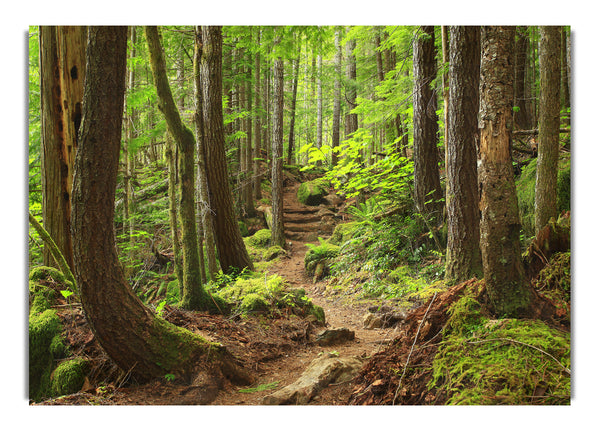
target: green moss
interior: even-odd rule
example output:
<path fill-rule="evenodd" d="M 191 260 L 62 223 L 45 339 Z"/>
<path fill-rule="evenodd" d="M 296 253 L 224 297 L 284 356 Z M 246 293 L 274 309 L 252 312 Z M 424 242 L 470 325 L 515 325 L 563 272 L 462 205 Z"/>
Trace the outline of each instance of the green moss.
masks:
<path fill-rule="evenodd" d="M 45 311 L 39 312 L 33 311 L 29 316 L 29 395 L 31 399 L 38 401 L 49 394 L 50 382 L 50 374 L 52 370 L 54 357 L 52 352 L 56 353 L 60 353 L 56 337 L 61 335 L 62 327 L 60 320 L 55 310 L 47 309 Z"/>
<path fill-rule="evenodd" d="M 433 373 L 427 389 L 446 392 L 448 404 L 570 404 L 570 334 L 551 328 L 541 321 L 506 319 L 505 320 L 481 321 L 480 329 L 467 338 L 452 333 L 446 336 L 433 362 Z M 469 310 L 473 302 L 465 301 L 459 308 Z"/>
<path fill-rule="evenodd" d="M 318 321 L 324 324 L 325 322 L 325 314 L 324 309 L 320 306 L 312 304 L 312 306 L 309 311 L 309 314 L 315 316 L 317 320 Z"/>
<path fill-rule="evenodd" d="M 297 193 L 297 197 L 300 202 L 305 205 L 315 206 L 320 204 L 322 201 L 324 196 L 328 194 L 329 182 L 323 178 L 319 178 L 314 180 L 302 183 L 298 189 Z"/>
<path fill-rule="evenodd" d="M 278 257 L 279 256 L 284 255 L 287 253 L 286 252 L 282 247 L 274 245 L 265 250 L 262 255 L 262 259 L 266 261 L 270 261 Z"/>
<path fill-rule="evenodd" d="M 483 316 L 481 314 L 481 305 L 472 295 L 465 295 L 451 305 L 448 311 L 449 317 L 446 328 L 445 327 L 447 333 L 449 331 L 457 335 L 464 335 L 473 333 L 476 330 L 480 328 L 484 320 Z"/>
<path fill-rule="evenodd" d="M 239 307 L 241 311 L 246 312 L 264 312 L 269 310 L 270 306 L 264 297 L 256 293 L 250 293 L 243 298 Z"/>
<path fill-rule="evenodd" d="M 53 397 L 61 396 L 77 392 L 82 388 L 85 379 L 85 375 L 89 368 L 88 361 L 82 358 L 75 358 L 67 361 L 63 362 L 56 368 L 52 374 L 51 383 L 51 392 Z"/>
<path fill-rule="evenodd" d="M 255 234 L 248 238 L 248 242 L 250 246 L 257 247 L 268 247 L 271 241 L 271 231 L 268 229 L 260 229 Z"/>
<path fill-rule="evenodd" d="M 72 283 L 68 281 L 61 271 L 55 268 L 44 266 L 39 266 L 32 269 L 29 274 L 29 280 L 34 282 L 42 280 L 52 280 L 69 288 L 72 290 Z"/>
<path fill-rule="evenodd" d="M 358 223 L 354 222 L 346 223 L 338 224 L 335 228 L 329 240 L 330 243 L 336 245 L 340 246 L 351 239 Z"/>

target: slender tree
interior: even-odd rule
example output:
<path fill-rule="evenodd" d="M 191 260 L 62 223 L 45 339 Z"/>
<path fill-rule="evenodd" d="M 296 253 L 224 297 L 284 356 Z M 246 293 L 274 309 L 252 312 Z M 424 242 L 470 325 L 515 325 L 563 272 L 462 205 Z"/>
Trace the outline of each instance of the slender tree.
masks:
<path fill-rule="evenodd" d="M 431 85 L 436 74 L 435 45 L 433 25 L 419 28 L 413 44 L 413 63 L 414 85 L 413 97 L 414 127 L 414 191 L 417 210 L 426 218 L 432 216 L 436 221 L 441 215 L 442 204 L 440 200 L 443 195 L 440 183 L 438 165 L 437 135 L 438 129 L 436 109 L 436 97 L 435 92 Z"/>
<path fill-rule="evenodd" d="M 277 57 L 274 62 L 273 74 L 274 76 L 274 103 L 272 145 L 272 209 L 273 219 L 271 229 L 271 244 L 283 247 L 285 243 L 283 213 L 283 102 L 284 104 L 283 90 L 284 82 L 283 61 L 281 57 Z M 276 39 L 277 45 L 280 39 Z"/>
<path fill-rule="evenodd" d="M 322 78 L 323 70 L 323 63 L 322 56 L 320 53 L 317 60 L 318 64 L 317 97 L 317 128 L 316 147 L 320 149 L 322 145 L 323 141 L 323 82 Z M 317 163 L 320 165 L 320 159 Z"/>
<path fill-rule="evenodd" d="M 560 50 L 561 28 L 557 26 L 542 26 L 540 30 L 540 44 L 539 48 L 540 62 L 540 106 L 538 151 L 535 196 L 535 229 L 536 233 L 546 225 L 550 218 L 558 216 L 557 203 L 557 185 L 560 119 L 560 69 L 561 59 Z"/>
<path fill-rule="evenodd" d="M 526 130 L 531 128 L 528 109 L 527 110 L 526 82 L 526 75 L 528 59 L 529 41 L 528 31 L 526 26 L 519 26 L 516 30 L 515 57 L 515 79 L 514 83 L 515 91 L 515 99 L 514 104 L 517 108 L 514 113 L 514 122 L 515 128 Z"/>
<path fill-rule="evenodd" d="M 179 154 L 179 172 L 180 202 L 179 215 L 182 233 L 183 275 L 183 293 L 180 304 L 183 309 L 204 310 L 214 309 L 215 305 L 210 296 L 202 287 L 196 225 L 195 200 L 194 155 L 196 142 L 192 131 L 183 124 L 179 112 L 172 95 L 166 73 L 166 65 L 157 27 L 153 26 L 146 26 L 145 33 L 149 51 L 153 77 L 159 100 L 159 108 L 165 117 L 168 129 L 176 144 Z"/>
<path fill-rule="evenodd" d="M 332 147 L 334 148 L 340 145 L 340 134 L 339 136 L 340 128 L 341 94 L 341 69 L 342 57 L 340 41 L 340 30 L 335 31 L 335 48 L 336 50 L 334 63 L 335 67 L 334 95 L 333 108 L 332 133 Z M 332 151 L 331 160 L 333 166 L 337 165 L 337 153 Z"/>
<path fill-rule="evenodd" d="M 480 96 L 480 108 L 481 156 L 480 179 L 482 187 L 482 194 L 480 203 L 481 213 L 481 234 L 480 238 L 484 276 L 487 291 L 493 311 L 499 316 L 517 316 L 523 314 L 529 306 L 531 294 L 526 285 L 519 240 L 520 230 L 519 213 L 510 150 L 511 143 L 514 69 L 514 44 L 515 32 L 514 27 L 484 27 L 481 36 L 482 50 Z"/>
<path fill-rule="evenodd" d="M 71 268 L 73 264 L 73 253 L 70 233 L 71 225 L 71 196 L 74 162 L 78 145 L 77 133 L 80 125 L 85 67 L 86 28 L 74 26 L 41 26 L 40 31 L 40 51 L 42 151 L 41 163 L 42 179 L 42 208 L 44 224 Z M 46 247 L 43 258 L 45 266 L 53 264 L 50 251 Z"/>
<path fill-rule="evenodd" d="M 242 238 L 235 216 L 225 154 L 225 142 L 222 101 L 222 30 L 220 26 L 202 26 L 202 37 L 203 49 L 201 65 L 201 75 L 203 94 L 204 136 L 206 145 L 205 159 L 211 208 L 214 213 L 214 225 L 215 241 L 221 268 L 227 273 L 235 269 L 240 270 L 247 268 L 252 270 L 253 266 Z"/>
<path fill-rule="evenodd" d="M 253 150 L 253 157 L 254 169 L 253 184 L 254 198 L 258 200 L 262 197 L 261 190 L 261 184 L 262 176 L 260 173 L 261 143 L 262 131 L 261 94 L 261 57 L 260 50 L 257 50 L 254 57 L 254 98 L 255 102 L 254 107 L 255 114 L 254 119 L 254 130 L 253 135 L 254 139 Z M 257 44 L 260 45 L 261 33 L 259 28 L 257 28 Z"/>
<path fill-rule="evenodd" d="M 294 71 L 294 75 L 292 87 L 292 99 L 290 115 L 290 121 L 288 143 L 287 164 L 292 164 L 293 160 L 295 140 L 295 131 L 296 111 L 296 107 L 298 86 L 300 63 L 300 56 L 292 60 Z"/>
<path fill-rule="evenodd" d="M 127 283 L 117 256 L 114 229 L 114 203 L 118 168 L 125 87 L 127 27 L 89 27 L 86 55 L 86 75 L 79 146 L 75 162 L 75 172 L 73 186 L 73 235 L 75 279 L 80 290 L 82 306 L 94 335 L 109 357 L 123 370 L 128 372 L 139 381 L 146 381 L 170 373 L 183 378 L 193 378 L 199 370 L 214 366 L 232 379 L 250 380 L 223 346 L 207 341 L 154 315 L 150 309 L 146 308 Z"/>
<path fill-rule="evenodd" d="M 358 114 L 350 112 L 357 106 L 356 100 L 357 94 L 356 82 L 357 76 L 356 58 L 354 51 L 356 47 L 356 39 L 350 39 L 346 44 L 346 56 L 347 60 L 346 69 L 346 93 L 347 111 L 345 123 L 345 135 L 346 139 L 350 138 L 358 129 Z"/>
<path fill-rule="evenodd" d="M 175 159 L 175 146 L 172 138 L 170 134 L 166 132 L 165 137 L 166 143 L 164 155 L 167 163 L 168 173 L 168 186 L 169 208 L 169 221 L 171 232 L 171 236 L 173 244 L 174 264 L 174 270 L 179 286 L 180 299 L 183 297 L 183 291 L 184 281 L 180 238 L 178 224 L 177 186 L 177 175 Z"/>
<path fill-rule="evenodd" d="M 479 243 L 479 221 L 477 163 L 477 154 L 476 141 L 479 133 L 478 128 L 477 115 L 479 107 L 479 99 L 480 27 L 449 26 L 449 73 L 447 141 L 447 190 L 446 197 L 448 236 L 446 262 L 446 278 L 454 282 L 463 281 L 473 276 L 482 277 L 482 264 Z"/>

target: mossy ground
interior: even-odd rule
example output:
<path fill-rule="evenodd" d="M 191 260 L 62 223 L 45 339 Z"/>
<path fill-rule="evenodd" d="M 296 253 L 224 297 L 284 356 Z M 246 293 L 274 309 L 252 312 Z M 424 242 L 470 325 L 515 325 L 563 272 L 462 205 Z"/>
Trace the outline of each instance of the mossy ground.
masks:
<path fill-rule="evenodd" d="M 484 405 L 489 404 L 570 404 L 570 380 L 570 333 L 549 327 L 542 321 L 519 319 L 491 320 L 481 313 L 481 304 L 471 295 L 465 295 L 449 308 L 450 317 L 445 329 L 445 334 L 432 366 L 433 371 L 428 390 L 444 392 L 448 404 Z"/>

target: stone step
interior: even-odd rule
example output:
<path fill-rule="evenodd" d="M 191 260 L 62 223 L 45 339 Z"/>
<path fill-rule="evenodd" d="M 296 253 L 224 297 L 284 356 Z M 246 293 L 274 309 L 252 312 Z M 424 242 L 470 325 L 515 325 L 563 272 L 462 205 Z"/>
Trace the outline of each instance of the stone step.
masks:
<path fill-rule="evenodd" d="M 320 216 L 316 215 L 288 215 L 284 214 L 283 221 L 284 219 L 284 223 L 305 223 L 320 222 L 321 218 Z"/>
<path fill-rule="evenodd" d="M 292 232 L 305 232 L 318 231 L 322 226 L 318 223 L 284 223 L 284 230 Z"/>

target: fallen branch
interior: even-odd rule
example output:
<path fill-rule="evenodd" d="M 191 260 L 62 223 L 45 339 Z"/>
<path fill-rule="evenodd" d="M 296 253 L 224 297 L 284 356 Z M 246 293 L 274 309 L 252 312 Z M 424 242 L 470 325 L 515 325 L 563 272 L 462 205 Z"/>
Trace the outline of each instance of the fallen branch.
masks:
<path fill-rule="evenodd" d="M 403 378 L 405 374 L 413 351 L 420 332 L 421 328 L 432 305 L 437 295 L 437 291 L 436 291 L 420 323 L 412 345 L 405 365 L 401 376 L 399 382 L 392 404 L 395 405 L 396 400 L 398 396 L 401 386 Z"/>

